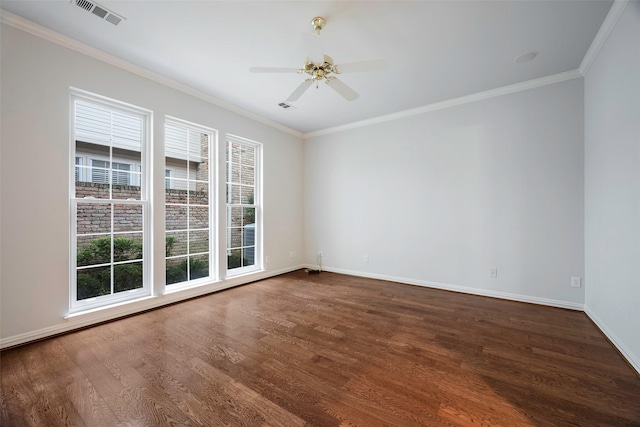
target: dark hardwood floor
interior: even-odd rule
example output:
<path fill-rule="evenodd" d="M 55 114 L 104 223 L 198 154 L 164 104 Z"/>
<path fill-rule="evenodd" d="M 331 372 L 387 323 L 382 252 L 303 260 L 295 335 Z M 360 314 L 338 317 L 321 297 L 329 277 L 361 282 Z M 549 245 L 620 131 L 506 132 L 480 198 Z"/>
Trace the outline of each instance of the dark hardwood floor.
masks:
<path fill-rule="evenodd" d="M 328 273 L 313 276 L 299 271 L 3 352 L 0 356 L 1 376 L 0 425 L 5 426 L 164 426 L 237 426 L 357 425 L 362 426 L 640 426 L 640 379 L 584 313 Z"/>

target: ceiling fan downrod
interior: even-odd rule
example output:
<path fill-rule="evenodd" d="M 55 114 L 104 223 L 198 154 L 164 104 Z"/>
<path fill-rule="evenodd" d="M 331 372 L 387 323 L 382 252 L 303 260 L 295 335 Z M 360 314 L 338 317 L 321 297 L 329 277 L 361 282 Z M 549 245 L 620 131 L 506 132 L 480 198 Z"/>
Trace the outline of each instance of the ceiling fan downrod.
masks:
<path fill-rule="evenodd" d="M 317 33 L 318 37 L 319 36 L 322 29 L 326 24 L 326 20 L 322 17 L 317 16 L 319 17 L 314 17 L 311 22 L 311 25 Z"/>

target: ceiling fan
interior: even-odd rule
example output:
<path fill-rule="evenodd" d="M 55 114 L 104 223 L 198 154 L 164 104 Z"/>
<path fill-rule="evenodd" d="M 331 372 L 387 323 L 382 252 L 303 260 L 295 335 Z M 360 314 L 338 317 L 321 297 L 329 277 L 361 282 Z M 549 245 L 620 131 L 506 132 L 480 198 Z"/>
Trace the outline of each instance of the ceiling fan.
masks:
<path fill-rule="evenodd" d="M 387 62 L 382 59 L 376 59 L 339 64 L 335 64 L 331 57 L 322 53 L 319 43 L 320 32 L 326 24 L 326 20 L 322 17 L 316 17 L 312 19 L 311 24 L 318 34 L 303 34 L 308 51 L 313 51 L 312 57 L 306 59 L 302 68 L 276 67 L 251 67 L 249 71 L 255 73 L 290 73 L 307 74 L 311 77 L 306 78 L 289 96 L 285 101 L 292 102 L 297 101 L 305 91 L 315 83 L 317 88 L 319 82 L 324 80 L 326 84 L 347 100 L 352 101 L 358 98 L 360 95 L 334 75 L 355 72 L 381 71 L 387 69 Z"/>

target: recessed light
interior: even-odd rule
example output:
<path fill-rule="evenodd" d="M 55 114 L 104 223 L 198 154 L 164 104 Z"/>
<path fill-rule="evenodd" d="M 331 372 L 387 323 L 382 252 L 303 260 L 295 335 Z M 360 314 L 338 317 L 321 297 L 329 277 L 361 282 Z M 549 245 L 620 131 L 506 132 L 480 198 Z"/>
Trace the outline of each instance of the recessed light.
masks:
<path fill-rule="evenodd" d="M 529 61 L 533 59 L 538 55 L 538 51 L 532 51 L 527 53 L 526 53 L 519 56 L 515 58 L 515 62 L 520 63 L 528 62 Z"/>

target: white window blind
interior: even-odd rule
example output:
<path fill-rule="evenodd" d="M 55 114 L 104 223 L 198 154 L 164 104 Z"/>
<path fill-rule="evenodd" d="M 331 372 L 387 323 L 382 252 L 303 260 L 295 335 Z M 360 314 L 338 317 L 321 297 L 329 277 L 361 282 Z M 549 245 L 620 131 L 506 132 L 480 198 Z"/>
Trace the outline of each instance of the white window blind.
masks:
<path fill-rule="evenodd" d="M 102 106 L 87 103 L 80 100 L 76 102 L 76 123 L 75 134 L 76 140 L 107 146 L 111 145 L 116 148 L 120 148 L 140 152 L 142 141 L 142 118 L 132 114 L 124 114 Z"/>
<path fill-rule="evenodd" d="M 170 123 L 165 124 L 165 153 L 166 157 L 191 161 L 200 163 L 202 160 L 201 148 L 202 144 L 200 140 L 201 136 L 201 132 L 196 132 L 184 127 L 180 127 Z"/>

